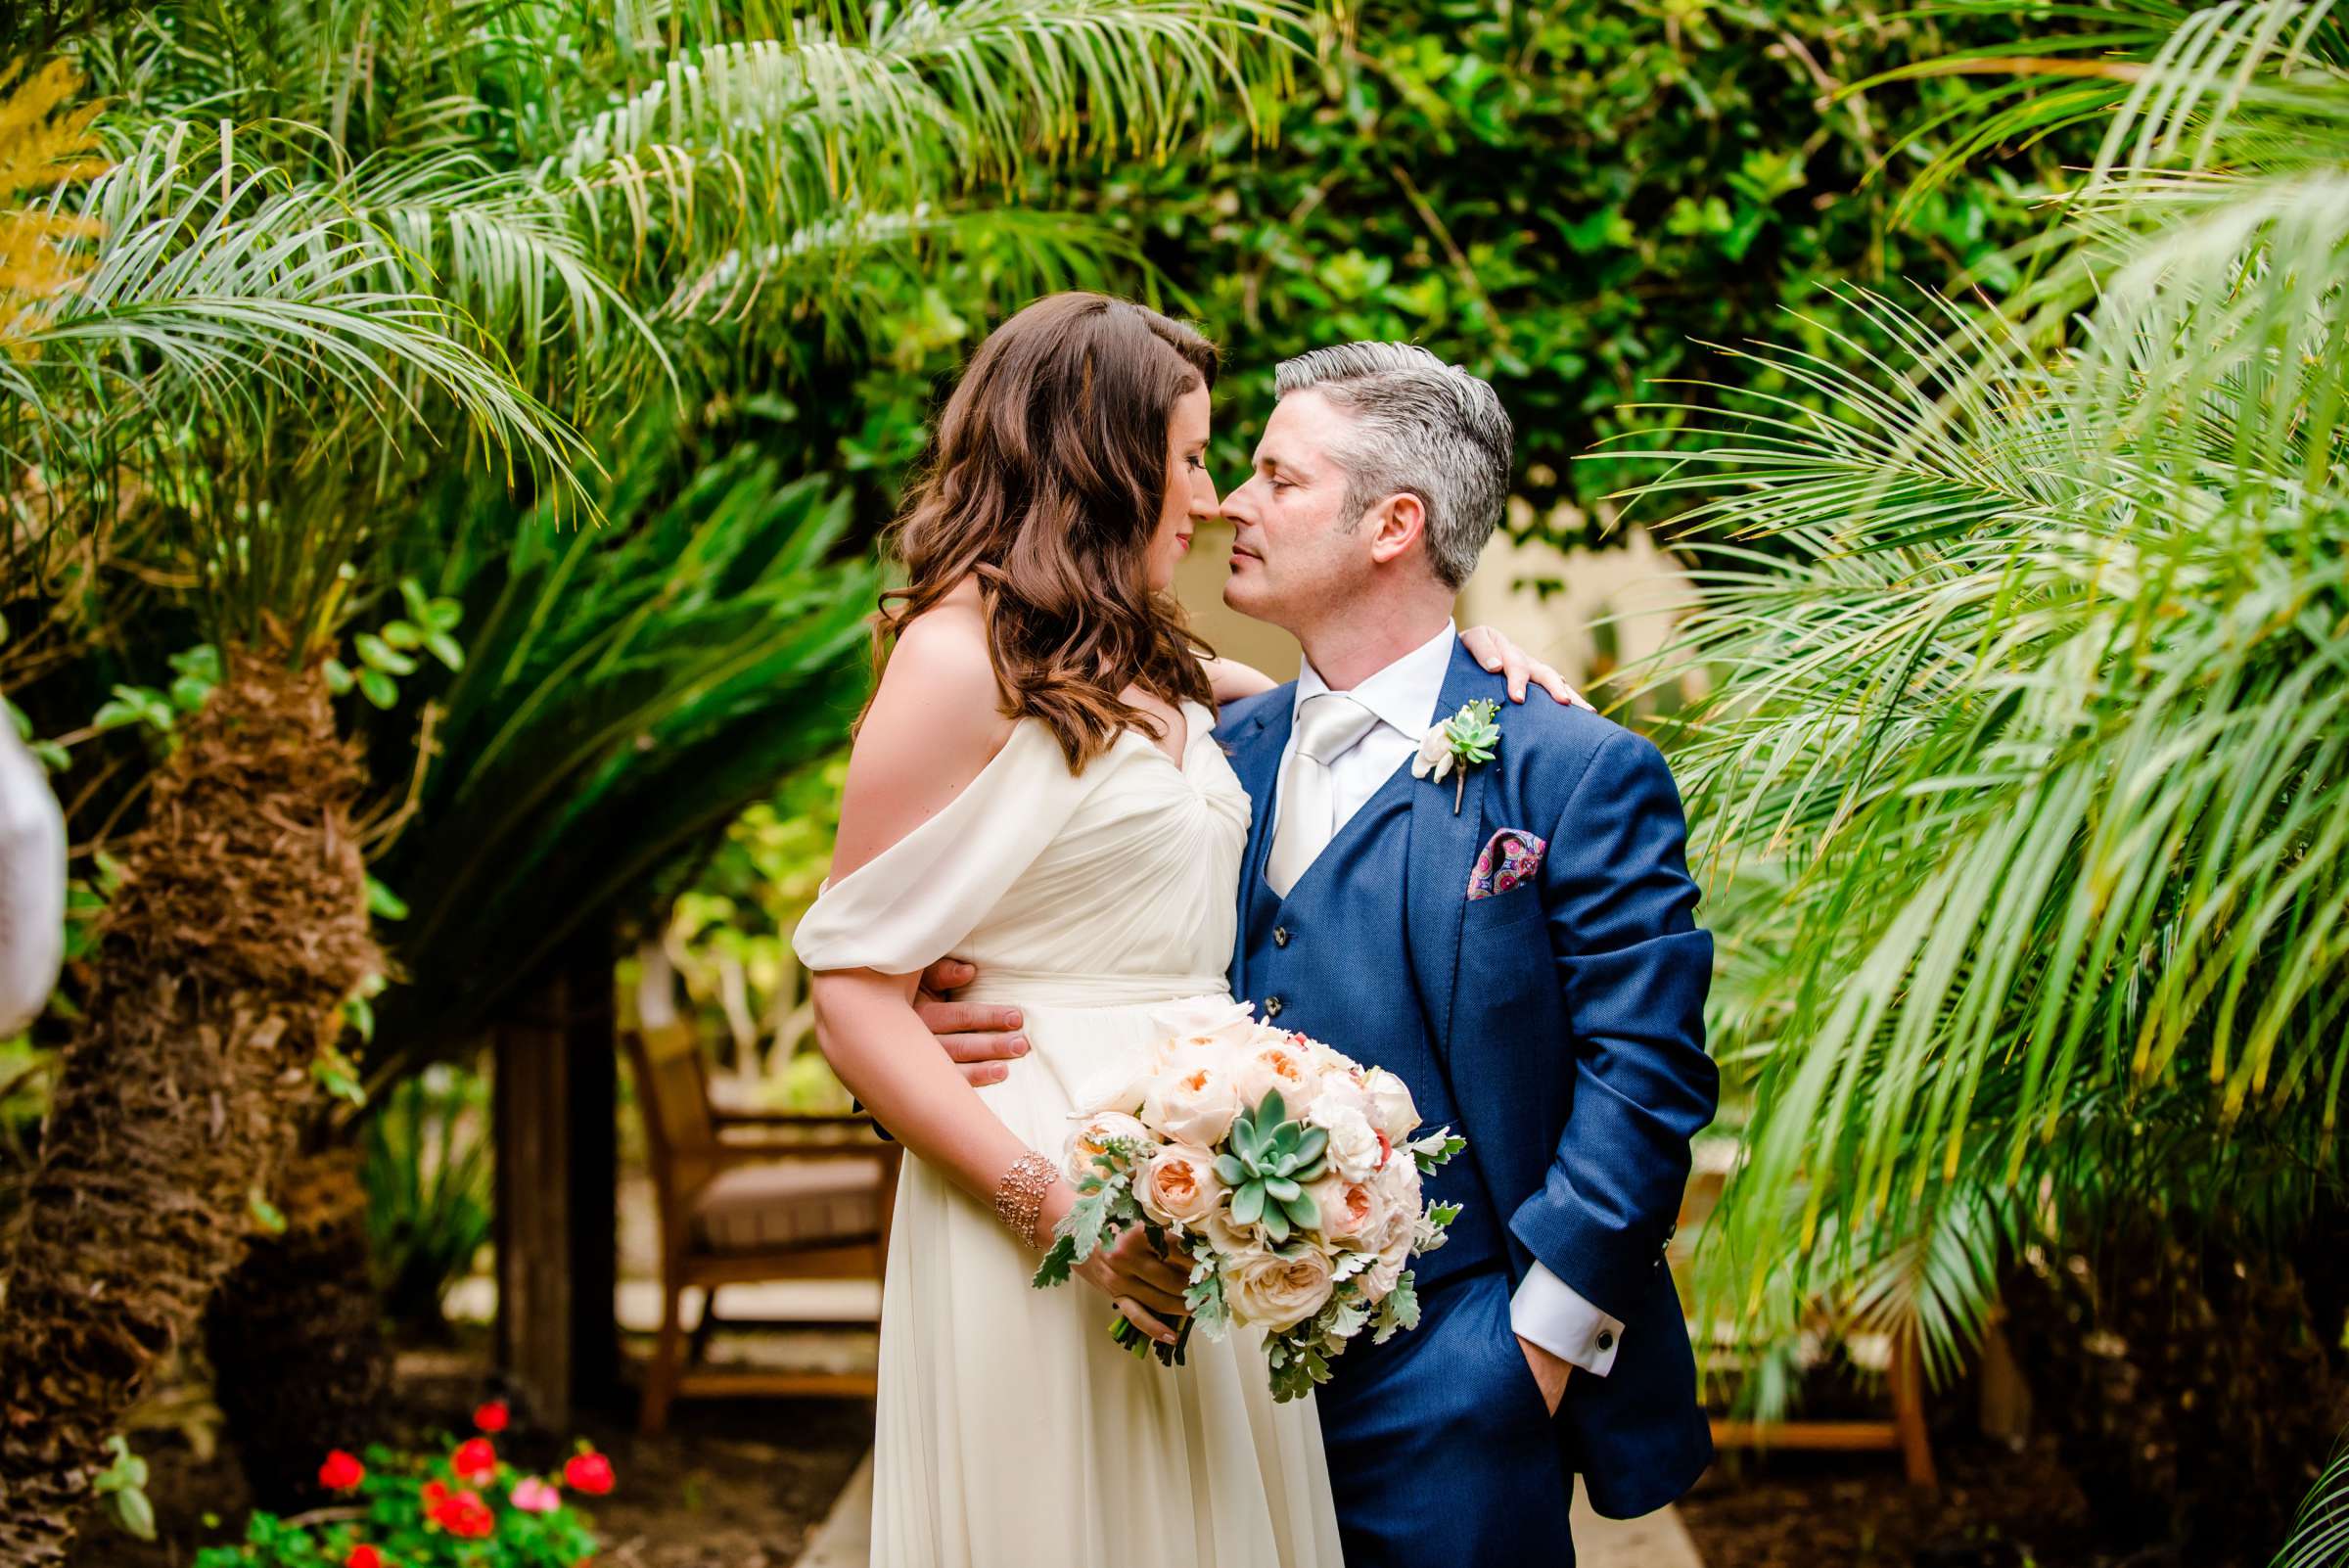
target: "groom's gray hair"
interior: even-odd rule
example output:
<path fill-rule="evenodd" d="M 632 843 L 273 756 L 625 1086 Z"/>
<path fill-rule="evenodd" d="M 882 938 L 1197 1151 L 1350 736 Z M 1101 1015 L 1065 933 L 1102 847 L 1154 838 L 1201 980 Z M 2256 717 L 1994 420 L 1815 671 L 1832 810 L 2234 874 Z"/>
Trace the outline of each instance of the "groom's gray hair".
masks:
<path fill-rule="evenodd" d="M 1492 385 L 1414 345 L 1381 342 L 1358 342 L 1315 349 L 1279 363 L 1274 374 L 1278 396 L 1311 388 L 1352 418 L 1353 434 L 1330 455 L 1348 474 L 1347 509 L 1357 520 L 1379 500 L 1401 492 L 1415 495 L 1425 509 L 1427 557 L 1437 576 L 1455 590 L 1464 584 L 1505 509 L 1510 476 L 1514 430 Z"/>

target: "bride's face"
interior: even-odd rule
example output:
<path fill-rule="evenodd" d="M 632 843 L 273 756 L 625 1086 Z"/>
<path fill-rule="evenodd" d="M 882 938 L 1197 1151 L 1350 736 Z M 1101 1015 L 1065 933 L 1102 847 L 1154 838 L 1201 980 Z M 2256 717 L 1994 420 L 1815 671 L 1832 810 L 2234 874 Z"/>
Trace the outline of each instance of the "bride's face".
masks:
<path fill-rule="evenodd" d="M 1210 438 L 1211 398 L 1205 387 L 1196 387 L 1174 403 L 1169 422 L 1169 467 L 1161 516 L 1149 551 L 1149 583 L 1152 591 L 1165 591 L 1173 585 L 1177 562 L 1188 549 L 1200 521 L 1220 515 L 1220 501 L 1205 468 L 1205 452 Z"/>

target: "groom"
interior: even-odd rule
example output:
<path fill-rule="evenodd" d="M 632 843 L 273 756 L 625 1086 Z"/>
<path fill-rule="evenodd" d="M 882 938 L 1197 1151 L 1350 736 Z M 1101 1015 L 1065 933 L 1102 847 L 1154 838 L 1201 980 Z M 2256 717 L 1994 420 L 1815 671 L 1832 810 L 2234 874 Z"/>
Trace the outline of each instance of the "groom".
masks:
<path fill-rule="evenodd" d="M 1408 345 L 1351 343 L 1285 361 L 1252 477 L 1222 505 L 1236 530 L 1225 603 L 1294 633 L 1307 659 L 1298 681 L 1226 708 L 1217 731 L 1254 804 L 1230 986 L 1267 1018 L 1399 1073 L 1430 1127 L 1451 1125 L 1469 1148 L 1428 1183 L 1430 1199 L 1462 1205 L 1446 1247 L 1416 1262 L 1422 1324 L 1379 1347 L 1358 1339 L 1319 1395 L 1319 1411 L 1349 1565 L 1570 1563 L 1569 1497 L 1578 1470 L 1601 1514 L 1634 1517 L 1681 1496 L 1712 1454 L 1681 1308 L 1663 1258 L 1689 1165 L 1688 1140 L 1714 1115 L 1718 1077 L 1701 1039 L 1712 942 L 1694 923 L 1680 798 L 1656 748 L 1605 719 L 1533 692 L 1522 707 L 1499 701 L 1495 755 L 1441 782 L 1413 776 L 1422 739 L 1469 703 L 1505 694 L 1456 640 L 1451 607 L 1502 513 L 1510 471 L 1512 428 L 1492 387 Z M 968 1018 L 947 1046 L 967 1062 L 1010 1047 Z"/>

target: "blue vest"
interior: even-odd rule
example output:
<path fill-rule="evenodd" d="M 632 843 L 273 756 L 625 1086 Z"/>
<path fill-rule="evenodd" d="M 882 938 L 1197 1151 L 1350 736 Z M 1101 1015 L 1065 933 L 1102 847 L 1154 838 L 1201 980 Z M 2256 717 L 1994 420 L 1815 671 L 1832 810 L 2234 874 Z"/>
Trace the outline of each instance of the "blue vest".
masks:
<path fill-rule="evenodd" d="M 1303 1033 L 1359 1060 L 1394 1072 L 1410 1089 L 1425 1131 L 1461 1125 L 1413 979 L 1401 919 L 1346 922 L 1340 913 L 1397 906 L 1396 858 L 1408 836 L 1411 807 L 1407 769 L 1400 766 L 1300 877 L 1285 899 L 1273 894 L 1256 866 L 1246 879 L 1241 939 L 1250 1000 L 1270 1023 Z M 1461 1156 L 1434 1176 L 1423 1188 L 1429 1200 L 1461 1205 L 1445 1245 L 1411 1266 L 1421 1288 L 1472 1268 L 1499 1263 L 1504 1251 L 1501 1225 L 1468 1157 Z"/>

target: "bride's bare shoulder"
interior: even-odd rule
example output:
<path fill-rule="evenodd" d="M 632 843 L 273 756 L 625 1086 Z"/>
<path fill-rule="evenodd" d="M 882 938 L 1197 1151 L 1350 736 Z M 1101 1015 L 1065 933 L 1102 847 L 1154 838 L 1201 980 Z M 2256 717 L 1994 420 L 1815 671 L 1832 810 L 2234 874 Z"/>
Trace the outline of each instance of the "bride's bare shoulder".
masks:
<path fill-rule="evenodd" d="M 966 583 L 901 627 L 852 753 L 833 869 L 836 878 L 861 865 L 946 806 L 992 761 L 1010 735 L 1013 721 L 1001 712 L 1002 698 L 988 650 L 985 624 L 975 584 Z"/>

